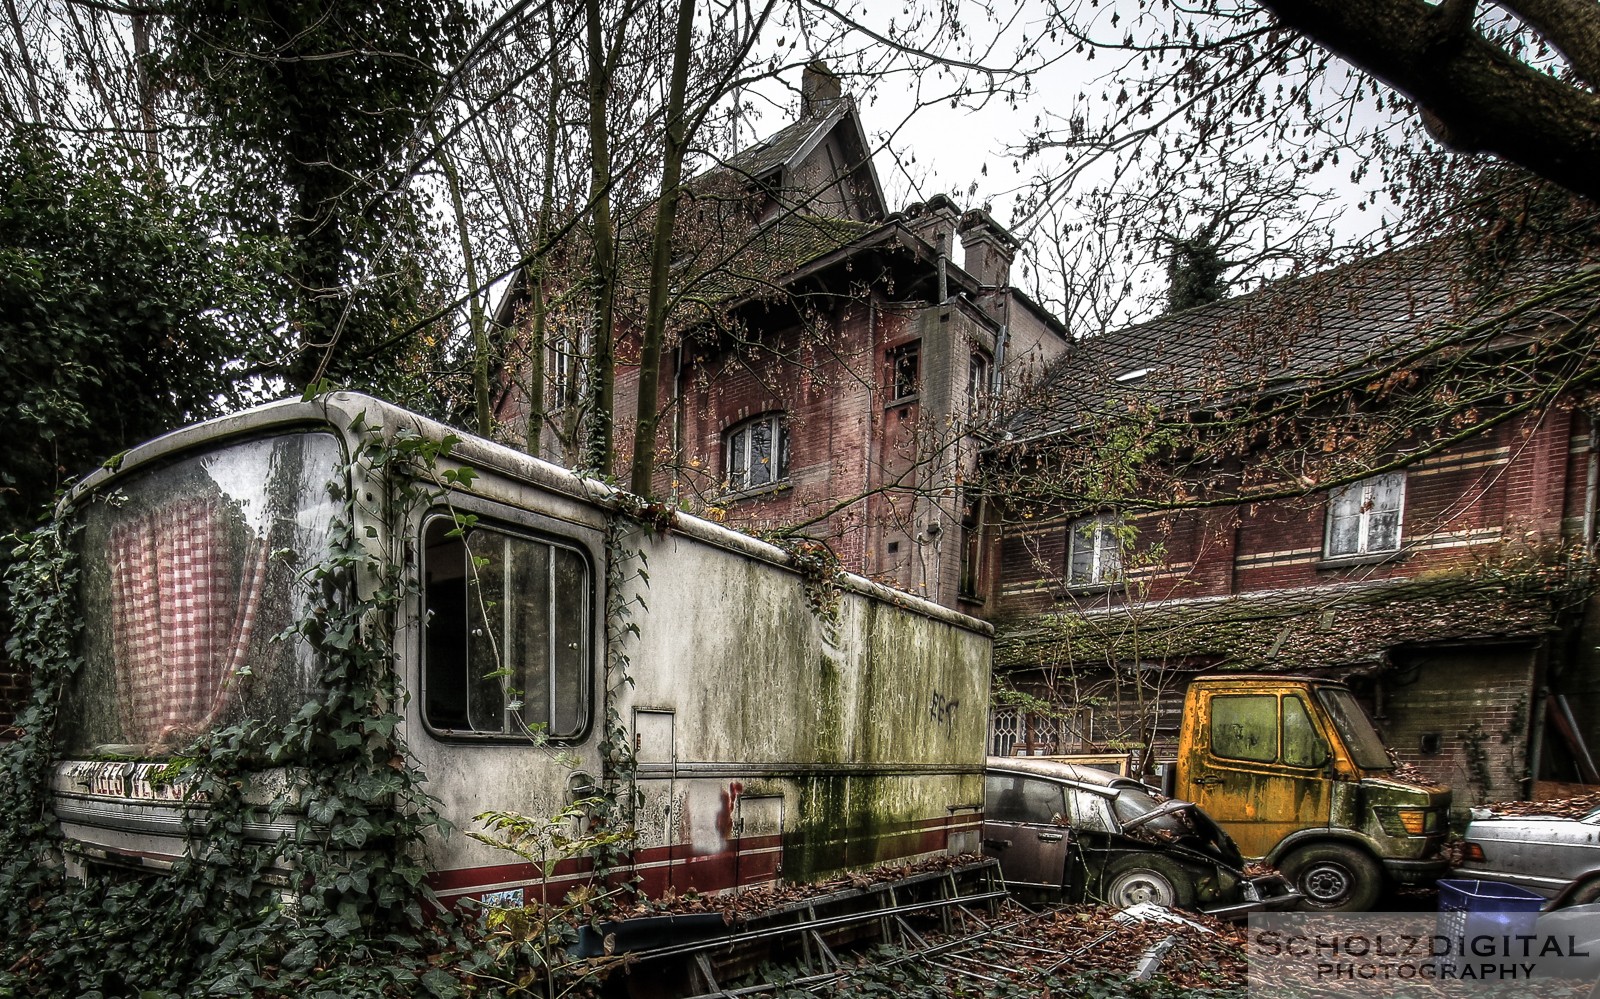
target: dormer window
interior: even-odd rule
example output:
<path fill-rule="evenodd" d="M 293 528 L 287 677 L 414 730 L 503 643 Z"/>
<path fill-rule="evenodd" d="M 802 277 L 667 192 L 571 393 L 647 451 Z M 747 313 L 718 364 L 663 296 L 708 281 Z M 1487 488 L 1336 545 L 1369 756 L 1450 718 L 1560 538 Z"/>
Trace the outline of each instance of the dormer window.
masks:
<path fill-rule="evenodd" d="M 735 492 L 760 488 L 785 480 L 788 476 L 789 448 L 787 429 L 781 411 L 762 415 L 734 426 L 724 434 L 725 476 L 728 490 Z"/>

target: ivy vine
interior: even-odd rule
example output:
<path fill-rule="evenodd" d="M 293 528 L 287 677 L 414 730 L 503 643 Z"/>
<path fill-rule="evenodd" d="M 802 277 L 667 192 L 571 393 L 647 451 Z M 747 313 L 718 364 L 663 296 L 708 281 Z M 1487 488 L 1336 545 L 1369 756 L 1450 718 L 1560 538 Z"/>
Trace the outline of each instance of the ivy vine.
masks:
<path fill-rule="evenodd" d="M 458 440 L 430 440 L 405 429 L 388 436 L 358 418 L 350 429 L 358 443 L 349 465 L 327 488 L 341 506 L 325 555 L 300 576 L 313 597 L 309 610 L 276 640 L 305 644 L 320 662 L 318 691 L 285 724 L 249 719 L 202 735 L 175 756 L 159 776 L 184 790 L 186 852 L 166 877 L 98 875 L 81 882 L 66 879 L 52 858 L 62 847 L 47 816 L 51 772 L 57 758 L 55 716 L 66 685 L 79 668 L 77 578 L 69 527 L 61 522 L 23 539 L 7 581 L 20 624 L 7 650 L 32 671 L 35 695 L 21 719 L 24 735 L 0 754 L 6 787 L 0 880 L 5 952 L 0 993 L 23 995 L 303 995 L 307 996 L 458 995 L 462 977 L 441 965 L 440 954 L 464 951 L 461 925 L 437 906 L 424 880 L 421 837 L 443 824 L 399 728 L 406 699 L 394 667 L 396 612 L 416 587 L 403 562 L 379 546 L 399 524 L 467 471 L 424 475 Z M 292 817 L 293 833 L 265 841 L 245 835 L 250 824 Z"/>

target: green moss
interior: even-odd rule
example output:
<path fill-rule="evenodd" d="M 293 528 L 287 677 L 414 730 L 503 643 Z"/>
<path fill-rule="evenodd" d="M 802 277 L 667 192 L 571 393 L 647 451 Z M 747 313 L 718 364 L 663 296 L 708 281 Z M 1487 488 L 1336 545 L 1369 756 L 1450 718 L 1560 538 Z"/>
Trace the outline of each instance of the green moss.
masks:
<path fill-rule="evenodd" d="M 828 873 L 879 863 L 907 853 L 911 848 L 906 838 L 893 835 L 914 829 L 918 814 L 896 784 L 912 779 L 825 773 L 806 779 L 801 785 L 798 822 L 784 834 L 784 877 L 791 881 L 813 880 Z"/>
<path fill-rule="evenodd" d="M 1444 636 L 1473 637 L 1538 634 L 1550 630 L 1565 609 L 1590 591 L 1588 577 L 1541 563 L 1532 570 L 1525 566 L 1478 567 L 1371 586 L 1325 587 L 1308 590 L 1304 596 L 1242 594 L 1226 601 L 1200 604 L 1177 601 L 1124 606 L 1089 613 L 1057 612 L 999 623 L 995 658 L 997 670 L 1018 670 L 1065 663 L 1095 666 L 1122 661 L 1212 661 L 1242 668 L 1285 671 L 1372 660 L 1394 645 Z"/>
<path fill-rule="evenodd" d="M 816 763 L 838 763 L 844 758 L 844 737 L 842 721 L 842 683 L 840 663 L 825 652 L 818 657 L 817 683 L 815 693 L 816 703 L 796 705 L 795 717 L 804 717 L 813 709 L 818 719 L 816 733 Z M 806 700 L 808 694 L 802 690 L 800 696 Z"/>

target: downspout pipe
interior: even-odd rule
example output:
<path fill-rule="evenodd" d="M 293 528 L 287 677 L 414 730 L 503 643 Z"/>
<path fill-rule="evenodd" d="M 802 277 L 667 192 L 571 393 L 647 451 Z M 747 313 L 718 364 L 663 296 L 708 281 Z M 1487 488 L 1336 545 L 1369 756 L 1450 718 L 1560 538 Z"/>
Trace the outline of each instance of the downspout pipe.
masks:
<path fill-rule="evenodd" d="M 999 290 L 1003 297 L 1003 320 L 997 335 L 992 370 L 990 374 L 990 398 L 997 398 L 1004 389 L 1004 381 L 1002 372 L 1005 361 L 1009 337 L 1011 298 L 1009 286 L 1002 286 Z"/>
<path fill-rule="evenodd" d="M 684 346 L 681 339 L 676 350 L 673 383 L 673 416 L 671 428 L 671 444 L 673 459 L 678 467 L 678 473 L 672 476 L 671 498 L 674 506 L 679 505 L 683 462 L 682 447 L 684 416 L 682 388 L 684 360 Z"/>
<path fill-rule="evenodd" d="M 1587 461 L 1582 538 L 1586 552 L 1592 555 L 1595 551 L 1596 537 L 1597 501 L 1600 501 L 1600 414 L 1590 410 L 1587 414 L 1590 427 Z"/>

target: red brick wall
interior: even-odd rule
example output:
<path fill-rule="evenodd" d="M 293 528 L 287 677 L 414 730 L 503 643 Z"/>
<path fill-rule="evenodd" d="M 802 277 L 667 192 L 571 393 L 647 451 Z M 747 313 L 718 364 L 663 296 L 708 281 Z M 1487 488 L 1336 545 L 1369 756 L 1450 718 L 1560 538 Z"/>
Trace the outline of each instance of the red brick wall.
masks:
<path fill-rule="evenodd" d="M 1413 577 L 1477 564 L 1506 552 L 1556 544 L 1582 510 L 1584 455 L 1571 454 L 1572 417 L 1557 409 L 1538 419 L 1517 420 L 1407 468 L 1402 531 L 1403 554 L 1396 558 L 1328 561 L 1323 556 L 1326 492 L 1295 499 L 1243 504 L 1224 510 L 1145 515 L 1134 519 L 1139 536 L 1129 579 L 1149 584 L 1139 595 L 1145 599 L 1186 598 L 1312 587 L 1333 583 Z M 1064 574 L 1067 520 L 1007 524 L 1001 537 L 1001 615 L 1034 613 L 1051 605 Z"/>
<path fill-rule="evenodd" d="M 875 291 L 871 296 L 817 307 L 807 321 L 782 328 L 774 321 L 757 339 L 732 337 L 714 345 L 689 341 L 683 354 L 681 435 L 677 460 L 664 460 L 656 483 L 660 494 L 680 497 L 687 508 L 755 532 L 804 523 L 805 533 L 828 541 L 845 568 L 954 605 L 961 578 L 961 496 L 956 481 L 971 462 L 973 448 L 963 437 L 970 355 L 975 347 L 992 352 L 978 319 L 967 307 L 891 302 Z M 778 486 L 729 495 L 724 442 L 726 431 L 745 420 L 775 411 L 784 414 L 791 453 L 787 479 Z M 919 345 L 920 387 L 911 401 L 890 405 L 886 354 L 911 342 Z M 633 398 L 637 372 L 618 375 L 618 406 Z M 670 415 L 658 432 L 658 452 L 671 456 L 673 428 Z M 675 358 L 662 375 L 662 400 L 672 400 Z"/>
<path fill-rule="evenodd" d="M 864 495 L 870 461 L 877 452 L 872 420 L 875 358 L 871 326 L 892 327 L 905 321 L 859 304 L 850 307 L 780 331 L 764 331 L 759 343 L 686 344 L 681 384 L 684 399 L 678 462 L 663 462 L 656 482 L 661 494 L 683 497 L 690 509 L 720 517 L 743 528 L 757 531 L 783 526 L 822 515 L 838 498 Z M 722 435 L 730 427 L 746 419 L 774 411 L 784 413 L 791 448 L 788 481 L 776 489 L 729 498 L 723 487 L 727 477 Z M 865 510 L 858 503 L 813 530 L 827 538 L 848 567 L 859 569 L 866 551 Z M 658 449 L 670 450 L 673 429 L 670 415 L 658 430 Z M 674 371 L 664 363 L 661 396 L 664 404 L 672 399 Z M 632 397 L 635 372 L 619 377 L 618 400 Z"/>

